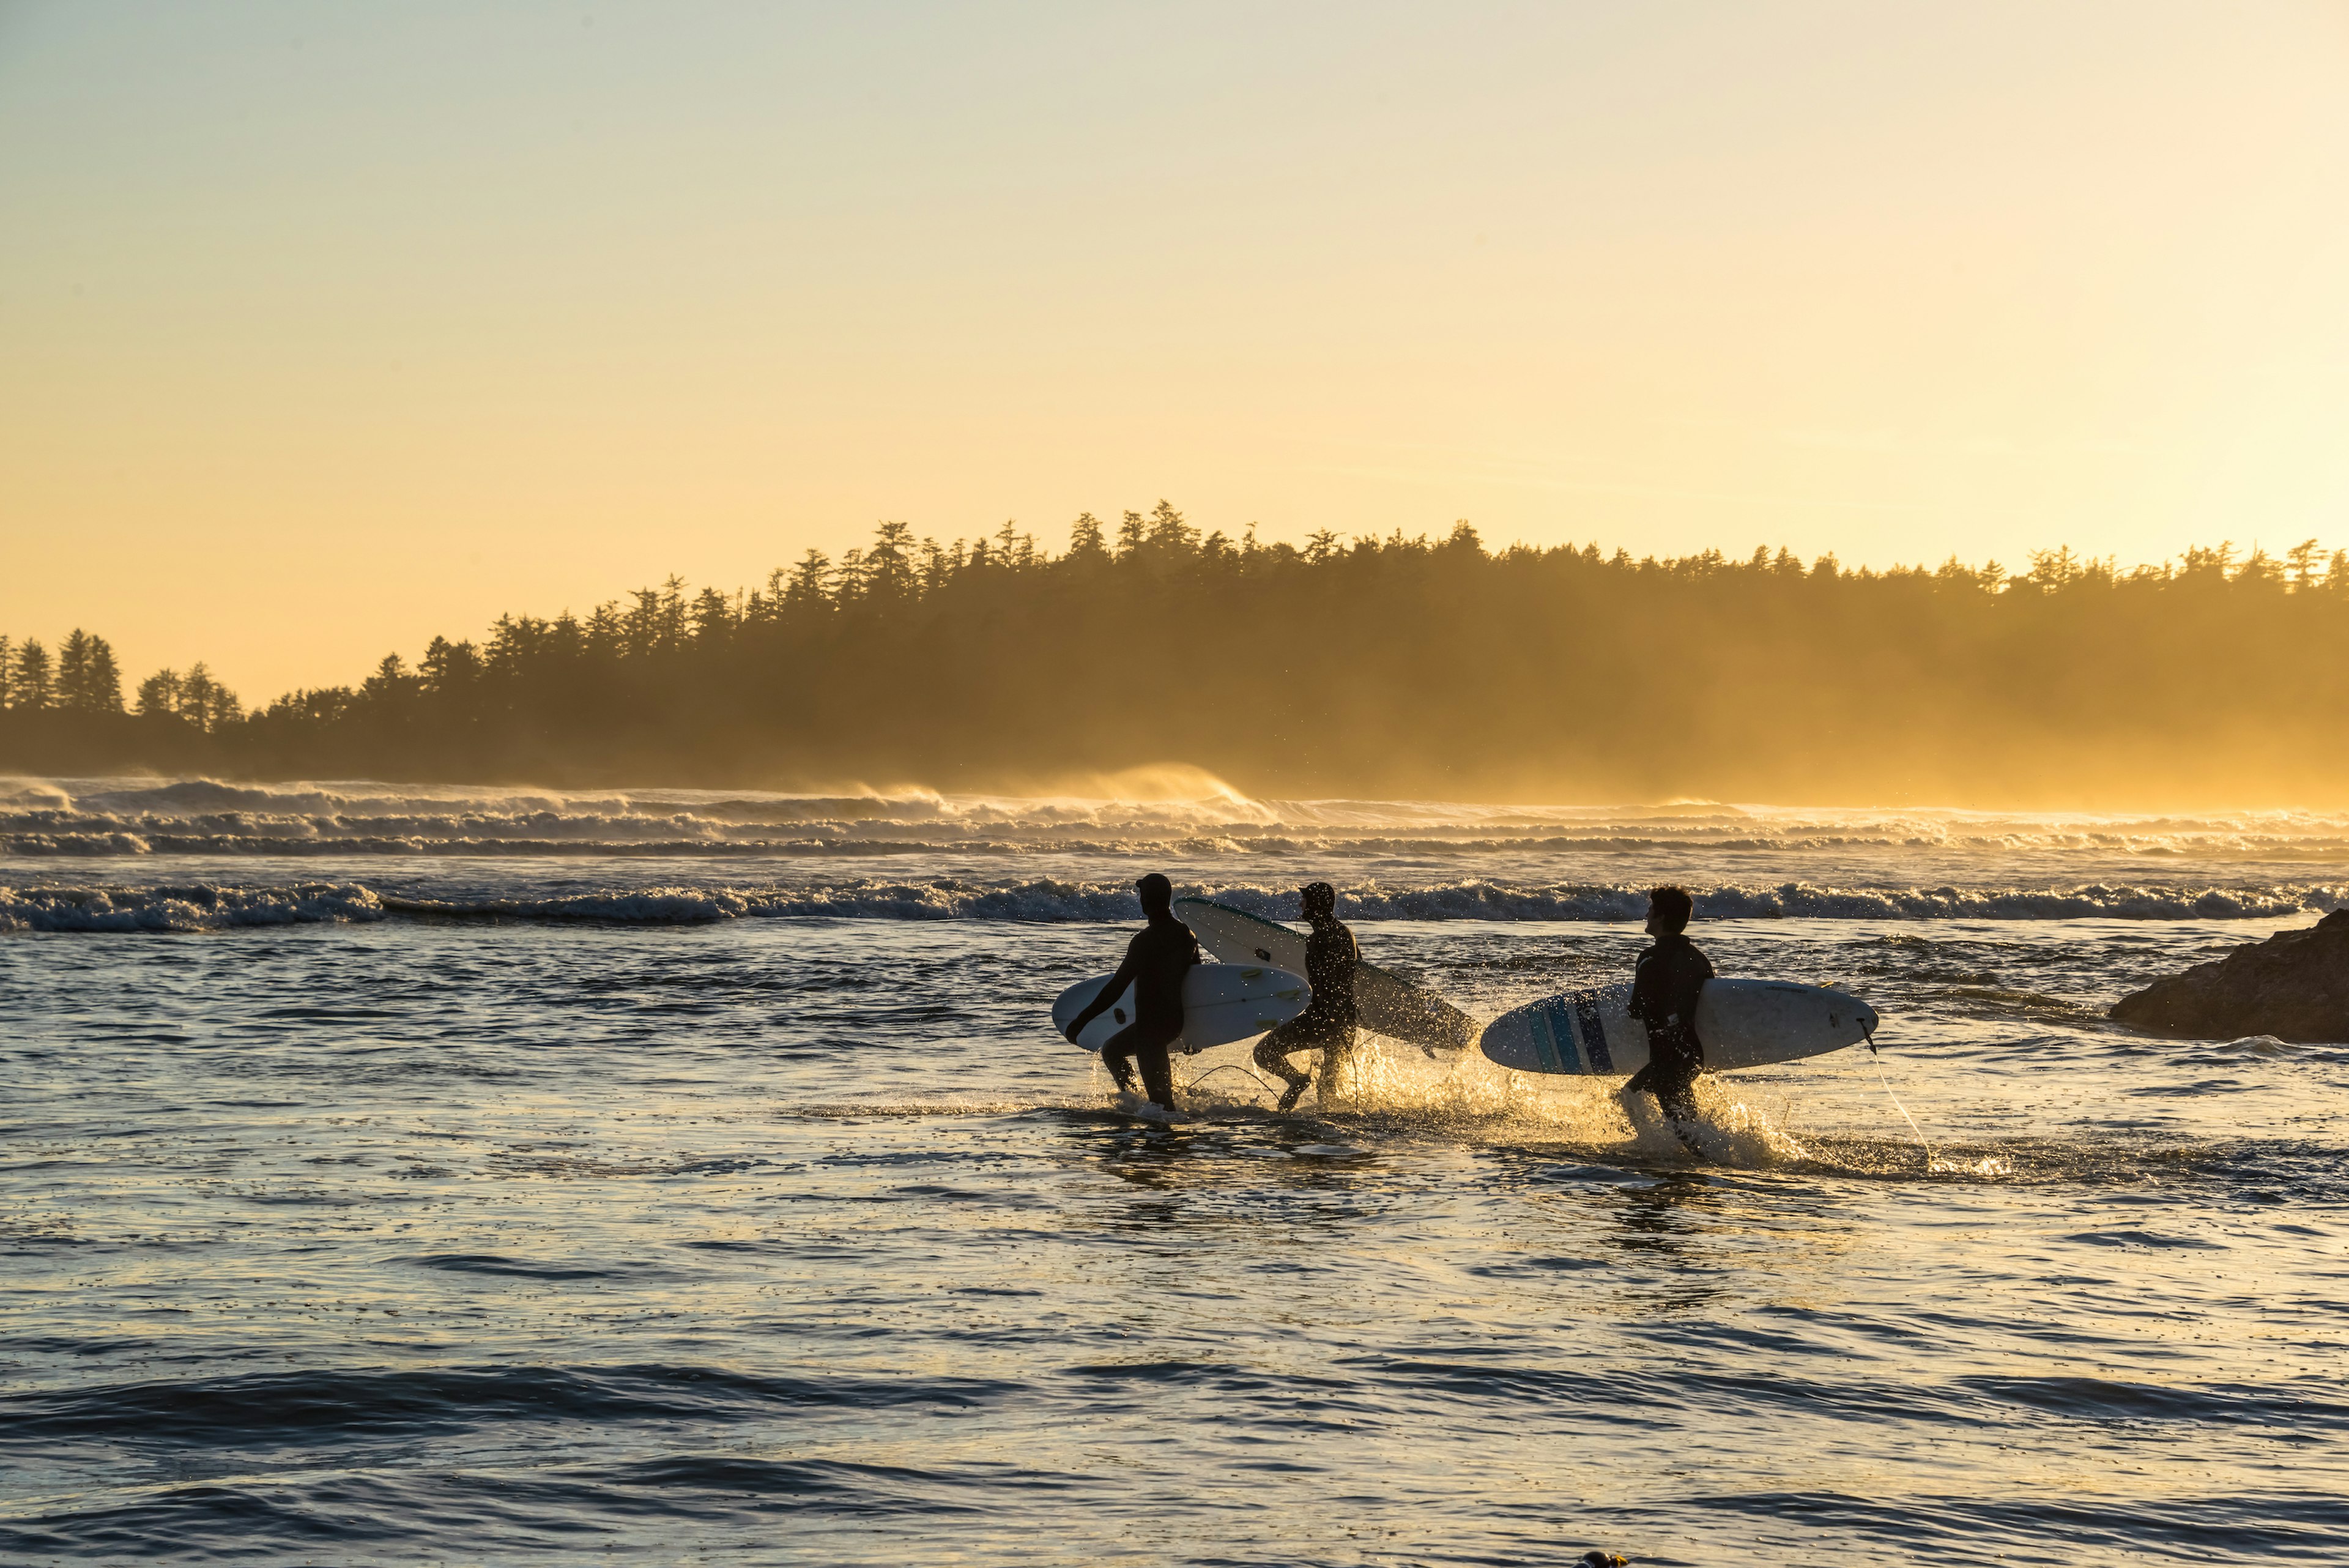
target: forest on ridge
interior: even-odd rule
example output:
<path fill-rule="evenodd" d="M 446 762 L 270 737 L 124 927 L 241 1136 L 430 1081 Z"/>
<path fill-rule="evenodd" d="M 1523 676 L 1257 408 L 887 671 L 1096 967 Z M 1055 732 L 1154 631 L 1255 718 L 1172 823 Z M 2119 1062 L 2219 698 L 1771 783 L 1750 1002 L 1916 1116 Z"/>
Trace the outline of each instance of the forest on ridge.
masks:
<path fill-rule="evenodd" d="M 480 638 L 436 636 L 350 685 L 294 691 L 248 710 L 201 665 L 127 682 L 105 639 L 77 629 L 54 650 L 35 639 L 0 638 L 0 768 L 50 776 L 142 770 L 254 778 L 347 777 L 574 784 L 1047 789 L 1070 777 L 1156 763 L 1195 764 L 1256 794 L 1565 801 L 1694 797 L 2136 808 L 2177 804 L 2314 805 L 2349 802 L 2349 556 L 2309 541 L 2278 556 L 2221 545 L 2133 569 L 2057 548 L 2013 571 L 1998 563 L 1854 570 L 1768 548 L 1657 560 L 1588 546 L 1488 548 L 1464 522 L 1442 537 L 1314 535 L 1301 546 L 1203 532 L 1164 503 L 1108 526 L 1085 514 L 1058 555 L 1009 524 L 992 537 L 940 545 L 894 521 L 836 562 L 812 550 L 756 588 L 728 593 L 671 580 L 574 615 L 504 615 Z"/>

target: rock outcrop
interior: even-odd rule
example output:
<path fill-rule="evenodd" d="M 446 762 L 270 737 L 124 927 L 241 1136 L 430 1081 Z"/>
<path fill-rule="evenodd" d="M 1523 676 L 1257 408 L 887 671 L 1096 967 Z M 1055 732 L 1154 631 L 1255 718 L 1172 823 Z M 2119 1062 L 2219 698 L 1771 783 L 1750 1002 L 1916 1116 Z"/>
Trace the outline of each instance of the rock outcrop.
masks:
<path fill-rule="evenodd" d="M 2281 933 L 2166 979 L 2125 997 L 2110 1010 L 2111 1019 L 2150 1031 L 2184 1036 L 2227 1039 L 2263 1033 L 2295 1042 L 2349 1043 L 2349 909 L 2330 912 L 2314 928 Z"/>

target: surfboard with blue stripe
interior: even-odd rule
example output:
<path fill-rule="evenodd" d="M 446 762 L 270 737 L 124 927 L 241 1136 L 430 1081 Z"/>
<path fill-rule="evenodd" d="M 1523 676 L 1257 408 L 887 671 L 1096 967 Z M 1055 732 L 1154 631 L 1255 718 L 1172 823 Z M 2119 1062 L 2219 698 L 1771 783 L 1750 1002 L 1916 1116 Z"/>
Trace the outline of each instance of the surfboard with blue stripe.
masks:
<path fill-rule="evenodd" d="M 1863 1042 L 1877 1027 L 1877 1013 L 1861 1000 L 1834 989 L 1784 981 L 1718 977 L 1704 983 L 1695 1018 L 1705 1071 L 1716 1072 L 1795 1060 Z M 1629 1014 L 1630 984 L 1573 990 L 1526 1002 L 1495 1019 L 1483 1031 L 1479 1047 L 1487 1060 L 1510 1070 L 1559 1075 L 1619 1076 L 1636 1073 L 1649 1062 L 1646 1029 Z"/>
<path fill-rule="evenodd" d="M 1586 990 L 1564 993 L 1546 1000 L 1529 1011 L 1533 1036 L 1542 1072 L 1559 1075 L 1611 1074 L 1615 1069 L 1599 1005 L 1600 993 Z"/>

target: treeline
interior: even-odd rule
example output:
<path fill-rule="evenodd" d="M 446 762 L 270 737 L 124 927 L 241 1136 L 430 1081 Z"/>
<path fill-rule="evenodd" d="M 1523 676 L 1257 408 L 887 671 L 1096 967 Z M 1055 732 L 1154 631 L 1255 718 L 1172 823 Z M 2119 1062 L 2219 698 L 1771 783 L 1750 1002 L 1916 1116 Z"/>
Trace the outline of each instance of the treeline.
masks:
<path fill-rule="evenodd" d="M 1769 548 L 1661 560 L 1586 546 L 1487 548 L 1464 522 L 1443 538 L 1313 536 L 1301 547 L 1203 532 L 1166 503 L 1109 527 L 1087 514 L 1057 556 L 1009 524 L 990 538 L 942 545 L 895 522 L 836 562 L 813 550 L 754 589 L 729 594 L 670 580 L 574 617 L 503 616 L 480 640 L 433 638 L 413 664 L 394 652 L 358 685 L 295 691 L 248 714 L 199 667 L 148 678 L 127 713 L 104 641 L 76 632 L 76 684 L 17 645 L 0 724 L 0 765 L 47 772 L 125 760 L 250 775 L 829 787 L 852 781 L 1019 789 L 1153 763 L 1191 763 L 1270 794 L 1424 794 L 1521 800 L 1660 796 L 2139 805 L 2194 800 L 2323 804 L 2349 798 L 2349 553 L 2307 542 L 2278 556 L 2223 545 L 2133 570 L 2058 548 L 2013 573 L 1999 563 L 1855 570 Z M 27 721 L 53 710 L 90 719 L 120 742 L 98 745 Z"/>
<path fill-rule="evenodd" d="M 184 674 L 163 669 L 139 684 L 133 708 L 126 712 L 119 666 L 110 644 L 103 638 L 75 628 L 53 653 L 39 639 L 0 636 L 0 767 L 51 773 L 214 765 L 222 760 L 228 730 L 245 716 L 238 699 L 198 663 Z"/>

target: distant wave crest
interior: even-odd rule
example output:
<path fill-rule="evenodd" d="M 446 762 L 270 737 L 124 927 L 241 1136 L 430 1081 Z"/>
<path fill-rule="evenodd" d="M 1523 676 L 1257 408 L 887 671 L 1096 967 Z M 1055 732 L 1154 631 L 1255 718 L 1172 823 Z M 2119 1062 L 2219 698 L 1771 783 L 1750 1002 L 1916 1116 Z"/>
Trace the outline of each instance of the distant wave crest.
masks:
<path fill-rule="evenodd" d="M 383 919 L 680 925 L 781 918 L 1069 923 L 1131 921 L 1141 914 L 1130 884 L 1040 879 L 993 882 L 937 878 L 909 881 L 864 880 L 757 888 L 673 886 L 610 888 L 525 898 L 414 896 L 349 882 L 309 882 L 277 886 L 0 887 L 0 931 L 169 932 Z M 2349 887 L 2305 886 L 2236 888 L 2086 886 L 2064 888 L 1842 888 L 1790 883 L 1773 887 L 1719 886 L 1697 890 L 1698 916 L 1712 920 L 1795 919 L 1868 920 L 2250 919 L 2349 907 Z M 1349 887 L 1340 891 L 1345 913 L 1366 920 L 1558 922 L 1638 920 L 1647 906 L 1643 889 L 1625 885 L 1516 886 L 1472 881 L 1422 888 Z M 1276 919 L 1295 917 L 1293 890 L 1255 885 L 1183 888 Z"/>
<path fill-rule="evenodd" d="M 2006 858 L 2020 855 L 2317 862 L 2349 860 L 2349 817 L 2337 813 L 2259 812 L 2189 816 L 2007 814 L 1917 809 L 1813 809 L 1700 804 L 1666 806 L 1531 806 L 1423 801 L 1251 800 L 1223 789 L 1190 800 L 949 795 L 917 790 L 812 794 L 678 790 L 564 792 L 360 782 L 230 784 L 208 779 L 0 780 L 0 856 L 50 857 L 144 856 L 715 857 L 768 858 L 926 854 L 1159 853 L 1267 857 L 1312 853 L 1348 857 L 1729 853 L 1833 855 L 1934 852 Z"/>

